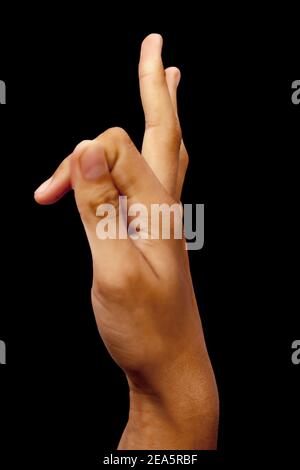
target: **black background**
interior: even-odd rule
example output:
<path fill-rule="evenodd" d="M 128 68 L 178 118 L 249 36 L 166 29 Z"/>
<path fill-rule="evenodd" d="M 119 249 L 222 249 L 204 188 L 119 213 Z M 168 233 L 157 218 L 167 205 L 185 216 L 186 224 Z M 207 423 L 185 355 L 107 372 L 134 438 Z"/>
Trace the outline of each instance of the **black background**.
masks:
<path fill-rule="evenodd" d="M 43 41 L 37 34 L 18 41 L 2 59 L 0 78 L 7 83 L 7 105 L 0 108 L 1 124 L 2 303 L 0 321 L 0 338 L 7 343 L 7 365 L 1 367 L 1 442 L 0 461 L 40 462 L 96 462 L 101 452 L 116 448 L 126 420 L 128 409 L 127 385 L 124 376 L 111 360 L 98 335 L 90 303 L 91 267 L 90 256 L 83 229 L 71 193 L 54 206 L 38 207 L 33 200 L 33 192 L 81 139 L 93 138 L 108 127 L 123 126 L 139 147 L 143 136 L 143 118 L 138 89 L 137 67 L 140 41 L 153 30 L 105 31 L 99 29 L 88 34 L 66 35 L 63 42 Z M 177 65 L 182 71 L 179 100 L 184 138 L 190 155 L 190 164 L 182 202 L 205 203 L 205 246 L 200 252 L 190 252 L 191 268 L 209 350 L 219 386 L 221 405 L 219 449 L 221 467 L 237 457 L 279 457 L 282 453 L 292 459 L 299 440 L 299 367 L 291 365 L 291 344 L 299 335 L 297 292 L 297 253 L 298 185 L 297 170 L 300 108 L 291 104 L 291 80 L 278 78 L 267 65 L 247 53 L 247 61 L 235 50 L 228 51 L 221 43 L 218 51 L 209 52 L 196 33 L 171 32 L 158 29 L 165 39 L 164 58 L 166 66 Z"/>

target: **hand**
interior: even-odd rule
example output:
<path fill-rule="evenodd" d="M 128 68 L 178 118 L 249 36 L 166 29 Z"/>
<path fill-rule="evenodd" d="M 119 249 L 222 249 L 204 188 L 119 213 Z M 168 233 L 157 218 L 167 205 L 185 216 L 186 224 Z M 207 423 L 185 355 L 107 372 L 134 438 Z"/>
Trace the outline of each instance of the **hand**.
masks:
<path fill-rule="evenodd" d="M 119 210 L 119 194 L 127 195 L 129 208 L 136 203 L 143 204 L 150 215 L 152 205 L 166 203 L 169 207 L 179 201 L 188 159 L 181 137 L 176 101 L 176 92 L 180 76 L 179 70 L 175 68 L 164 70 L 161 58 L 162 38 L 158 35 L 150 35 L 143 41 L 139 69 L 141 97 L 145 114 L 146 127 L 142 155 L 138 151 L 124 130 L 117 128 L 108 130 L 92 141 L 83 141 L 60 166 L 52 178 L 34 194 L 38 203 L 47 204 L 54 202 L 72 187 L 90 246 L 93 260 L 92 304 L 100 334 L 112 357 L 125 372 L 130 390 L 130 407 L 129 420 L 119 445 L 119 449 L 215 449 L 218 419 L 218 397 L 214 377 L 206 348 L 190 273 L 184 240 L 173 239 L 177 229 L 176 222 L 171 226 L 171 239 L 111 239 L 99 240 L 96 230 L 99 219 L 95 213 L 101 204 L 111 204 L 116 210 L 114 222 L 126 232 L 129 221 Z M 142 229 L 152 233 L 147 223 Z"/>

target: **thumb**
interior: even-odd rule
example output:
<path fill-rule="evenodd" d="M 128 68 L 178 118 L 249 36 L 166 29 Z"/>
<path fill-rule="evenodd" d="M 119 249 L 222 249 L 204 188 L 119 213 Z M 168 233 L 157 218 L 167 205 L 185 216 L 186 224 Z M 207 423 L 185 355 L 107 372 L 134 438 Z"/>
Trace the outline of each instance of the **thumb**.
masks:
<path fill-rule="evenodd" d="M 75 193 L 76 203 L 88 237 L 95 266 L 105 273 L 105 268 L 109 267 L 110 276 L 118 274 L 120 267 L 127 263 L 133 266 L 135 258 L 141 255 L 133 241 L 127 234 L 127 214 L 121 211 L 119 196 L 128 196 L 128 206 L 137 202 L 143 204 L 149 211 L 151 203 L 167 202 L 165 190 L 152 172 L 146 161 L 143 159 L 125 131 L 118 129 L 111 129 L 103 134 L 97 139 L 84 148 L 83 152 L 71 161 L 71 180 Z"/>
<path fill-rule="evenodd" d="M 91 224 L 95 223 L 95 215 L 99 204 L 111 204 L 118 210 L 119 195 L 127 196 L 129 204 L 138 203 L 144 204 L 149 210 L 152 203 L 168 202 L 170 198 L 159 181 L 154 174 L 147 163 L 140 154 L 126 132 L 119 128 L 112 128 L 102 134 L 88 145 L 84 147 L 82 152 L 71 160 L 71 183 L 74 190 L 79 211 L 86 223 Z"/>

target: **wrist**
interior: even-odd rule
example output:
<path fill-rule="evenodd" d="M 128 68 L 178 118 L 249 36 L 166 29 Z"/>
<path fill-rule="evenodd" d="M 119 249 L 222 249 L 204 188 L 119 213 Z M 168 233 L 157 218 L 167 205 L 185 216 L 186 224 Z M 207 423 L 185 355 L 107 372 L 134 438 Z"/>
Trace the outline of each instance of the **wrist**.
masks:
<path fill-rule="evenodd" d="M 160 385 L 155 384 L 153 388 L 136 386 L 132 379 L 128 378 L 130 393 L 130 408 L 128 421 L 118 449 L 168 449 L 172 450 L 179 449 L 216 449 L 219 411 L 218 394 L 212 370 L 209 361 L 205 367 L 194 369 L 189 367 L 174 374 L 166 374 L 161 378 Z"/>

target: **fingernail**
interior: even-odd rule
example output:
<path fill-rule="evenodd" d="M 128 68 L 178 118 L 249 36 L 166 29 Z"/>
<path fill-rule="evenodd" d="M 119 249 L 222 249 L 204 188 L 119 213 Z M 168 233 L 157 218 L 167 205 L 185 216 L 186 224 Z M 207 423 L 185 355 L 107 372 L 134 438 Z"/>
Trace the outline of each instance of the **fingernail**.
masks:
<path fill-rule="evenodd" d="M 87 180 L 93 181 L 97 180 L 103 176 L 108 170 L 106 159 L 104 153 L 103 147 L 99 145 L 95 144 L 89 146 L 83 154 L 80 159 L 80 165 L 82 176 Z"/>
<path fill-rule="evenodd" d="M 175 82 L 177 88 L 179 84 L 181 79 L 181 74 L 179 70 L 178 70 L 176 74 L 175 75 Z"/>
<path fill-rule="evenodd" d="M 52 181 L 53 177 L 51 177 L 48 179 L 39 186 L 35 192 L 35 194 L 39 194 L 45 192 L 48 188 L 50 185 Z"/>

